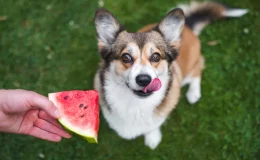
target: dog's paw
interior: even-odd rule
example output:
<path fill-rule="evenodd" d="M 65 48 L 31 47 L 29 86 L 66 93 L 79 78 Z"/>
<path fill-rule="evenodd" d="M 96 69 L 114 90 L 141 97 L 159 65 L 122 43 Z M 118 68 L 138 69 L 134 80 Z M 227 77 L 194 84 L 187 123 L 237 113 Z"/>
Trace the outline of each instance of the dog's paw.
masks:
<path fill-rule="evenodd" d="M 153 150 L 160 144 L 162 137 L 160 130 L 159 129 L 154 131 L 153 131 L 147 134 L 146 134 L 144 138 L 145 138 L 145 145 L 149 147 L 149 148 Z"/>
<path fill-rule="evenodd" d="M 200 89 L 198 89 L 192 88 L 194 89 L 189 89 L 187 93 L 186 92 L 186 97 L 189 103 L 192 104 L 196 103 L 201 97 L 201 94 Z"/>

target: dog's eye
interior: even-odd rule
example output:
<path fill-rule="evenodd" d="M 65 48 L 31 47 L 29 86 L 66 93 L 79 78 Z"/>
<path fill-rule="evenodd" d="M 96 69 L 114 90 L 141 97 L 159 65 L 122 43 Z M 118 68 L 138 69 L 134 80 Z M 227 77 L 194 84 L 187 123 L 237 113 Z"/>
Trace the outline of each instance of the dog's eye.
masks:
<path fill-rule="evenodd" d="M 150 61 L 153 62 L 159 62 L 161 58 L 161 57 L 159 53 L 155 53 L 150 57 Z"/>
<path fill-rule="evenodd" d="M 132 63 L 133 61 L 132 57 L 128 54 L 126 53 L 124 53 L 121 58 L 124 63 Z"/>

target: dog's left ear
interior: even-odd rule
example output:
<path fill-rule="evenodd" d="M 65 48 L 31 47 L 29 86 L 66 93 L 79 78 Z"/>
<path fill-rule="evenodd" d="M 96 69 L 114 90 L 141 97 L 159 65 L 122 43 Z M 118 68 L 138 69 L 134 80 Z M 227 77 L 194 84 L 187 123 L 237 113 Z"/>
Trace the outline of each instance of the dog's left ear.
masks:
<path fill-rule="evenodd" d="M 117 35 L 123 30 L 124 30 L 123 28 L 112 14 L 108 11 L 105 9 L 101 8 L 97 10 L 95 16 L 95 23 L 96 29 L 98 36 L 98 42 L 99 52 L 100 52 L 102 57 L 105 58 L 108 56 L 112 45 L 116 39 Z M 103 51 L 105 50 L 106 52 Z"/>
<path fill-rule="evenodd" d="M 169 46 L 173 46 L 172 45 L 180 40 L 180 36 L 182 32 L 184 26 L 185 18 L 184 13 L 181 8 L 176 8 L 169 12 L 158 25 L 155 29 L 161 33 L 168 44 Z"/>

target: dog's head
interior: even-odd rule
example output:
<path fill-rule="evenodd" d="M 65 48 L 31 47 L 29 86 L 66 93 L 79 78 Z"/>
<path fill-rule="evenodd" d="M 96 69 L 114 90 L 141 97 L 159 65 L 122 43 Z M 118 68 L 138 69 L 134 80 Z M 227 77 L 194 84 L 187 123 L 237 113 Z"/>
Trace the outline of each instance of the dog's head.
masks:
<path fill-rule="evenodd" d="M 178 52 L 180 41 L 180 37 L 184 24 L 184 15 L 182 9 L 175 9 L 169 12 L 157 26 L 151 31 L 144 33 L 130 33 L 125 30 L 111 13 L 104 9 L 100 9 L 96 11 L 95 22 L 98 38 L 98 48 L 106 67 L 109 68 L 109 72 L 113 74 L 115 81 L 120 85 L 122 84 L 131 90 L 140 97 L 147 97 L 160 88 L 161 82 L 166 83 L 169 81 L 169 68 L 173 60 L 175 60 Z M 148 90 L 146 90 L 148 86 Z"/>

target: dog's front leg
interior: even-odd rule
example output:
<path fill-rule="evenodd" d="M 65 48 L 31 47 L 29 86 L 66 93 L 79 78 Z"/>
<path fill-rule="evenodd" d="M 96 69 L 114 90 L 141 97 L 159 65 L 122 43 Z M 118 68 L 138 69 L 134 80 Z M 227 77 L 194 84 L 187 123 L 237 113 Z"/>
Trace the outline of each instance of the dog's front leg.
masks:
<path fill-rule="evenodd" d="M 160 129 L 161 128 L 158 128 L 144 135 L 145 141 L 145 145 L 152 149 L 153 150 L 158 146 L 161 141 L 162 137 L 162 135 Z"/>

